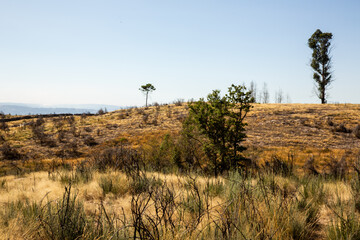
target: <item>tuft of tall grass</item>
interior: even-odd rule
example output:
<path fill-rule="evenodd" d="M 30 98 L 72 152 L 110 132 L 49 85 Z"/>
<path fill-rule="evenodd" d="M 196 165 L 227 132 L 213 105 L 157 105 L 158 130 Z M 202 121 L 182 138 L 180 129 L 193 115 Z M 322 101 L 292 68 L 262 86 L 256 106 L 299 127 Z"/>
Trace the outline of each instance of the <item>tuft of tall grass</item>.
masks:
<path fill-rule="evenodd" d="M 359 216 L 356 210 L 356 202 L 353 198 L 350 202 L 343 201 L 339 195 L 338 195 L 336 200 L 334 204 L 328 206 L 334 214 L 334 217 L 329 225 L 327 229 L 327 239 L 360 239 L 360 223 Z"/>
<path fill-rule="evenodd" d="M 212 198 L 221 196 L 224 193 L 225 189 L 224 183 L 220 180 L 218 179 L 214 179 L 212 180 L 208 180 L 206 183 L 205 190 L 204 188 L 204 193 L 206 193 Z"/>
<path fill-rule="evenodd" d="M 77 167 L 75 170 L 65 169 L 55 172 L 49 173 L 49 178 L 54 181 L 59 181 L 65 185 L 70 183 L 73 184 L 86 183 L 90 182 L 93 178 L 93 169 L 89 167 L 90 168 L 82 168 L 80 164 L 80 167 Z"/>
<path fill-rule="evenodd" d="M 99 186 L 100 186 L 102 190 L 104 195 L 109 194 L 107 193 L 112 193 L 114 196 L 119 197 L 123 196 L 130 191 L 130 185 L 127 179 L 124 177 L 117 175 L 112 175 L 108 174 L 101 177 L 100 176 L 99 182 Z"/>
<path fill-rule="evenodd" d="M 155 188 L 162 185 L 162 180 L 158 178 L 152 177 L 148 177 L 144 174 L 143 174 L 136 177 L 132 177 L 130 183 L 130 193 L 134 195 L 139 194 L 150 191 L 153 188 Z"/>
<path fill-rule="evenodd" d="M 44 238 L 49 239 L 79 239 L 86 231 L 87 224 L 86 220 L 86 216 L 84 211 L 83 206 L 77 199 L 77 195 L 71 193 L 72 187 L 70 183 L 69 185 L 65 187 L 65 191 L 62 199 L 54 202 L 54 203 L 50 201 L 43 207 L 41 212 L 38 217 L 39 222 Z"/>
<path fill-rule="evenodd" d="M 277 175 L 285 176 L 286 177 L 293 176 L 294 174 L 295 166 L 294 155 L 291 153 L 288 154 L 288 159 L 286 160 L 276 155 L 272 156 L 270 161 L 265 162 L 263 169 L 268 172 Z"/>

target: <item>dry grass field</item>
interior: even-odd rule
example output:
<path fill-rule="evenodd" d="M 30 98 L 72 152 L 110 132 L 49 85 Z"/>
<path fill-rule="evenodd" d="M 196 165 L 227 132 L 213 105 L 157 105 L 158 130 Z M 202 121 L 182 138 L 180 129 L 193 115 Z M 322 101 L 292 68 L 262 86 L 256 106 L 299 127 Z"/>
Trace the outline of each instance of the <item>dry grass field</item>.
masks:
<path fill-rule="evenodd" d="M 358 177 L 351 181 L 313 176 L 297 177 L 291 173 L 278 174 L 267 172 L 248 178 L 235 173 L 225 177 L 214 178 L 197 175 L 186 175 L 151 173 L 146 173 L 145 180 L 137 181 L 120 171 L 108 170 L 104 172 L 89 169 L 86 173 L 75 170 L 59 169 L 51 173 L 41 171 L 22 175 L 1 177 L 0 239 L 125 239 L 134 237 L 134 221 L 138 221 L 137 237 L 141 239 L 311 239 L 358 239 L 360 223 L 359 206 L 360 197 Z M 64 190 L 71 186 L 72 191 L 68 196 Z"/>
<path fill-rule="evenodd" d="M 27 156 L 28 164 L 33 160 L 48 162 L 54 159 L 63 159 L 77 161 L 82 160 L 91 152 L 97 151 L 107 146 L 113 146 L 124 144 L 136 149 L 161 142 L 166 134 L 177 136 L 181 130 L 182 124 L 188 113 L 188 106 L 184 103 L 179 106 L 173 105 L 153 106 L 146 109 L 142 108 L 137 108 L 115 111 L 98 116 L 76 117 L 72 120 L 68 119 L 62 120 L 47 118 L 44 124 L 44 133 L 50 136 L 40 145 L 39 140 L 35 138 L 29 125 L 32 120 L 22 120 L 9 123 L 9 131 L 1 133 L 10 145 L 17 149 L 22 154 Z M 352 104 L 255 104 L 247 118 L 248 125 L 247 130 L 248 137 L 245 144 L 248 148 L 247 154 L 251 157 L 262 161 L 267 160 L 273 155 L 286 156 L 291 152 L 295 153 L 297 163 L 302 164 L 313 156 L 320 163 L 331 158 L 345 158 L 350 160 L 356 157 L 360 148 L 359 131 L 357 127 L 360 123 L 360 105 Z"/>
<path fill-rule="evenodd" d="M 242 172 L 230 172 L 217 178 L 195 169 L 188 170 L 172 167 L 176 162 L 176 146 L 182 146 L 180 139 L 182 125 L 188 114 L 187 103 L 118 110 L 101 115 L 68 117 L 12 121 L 0 130 L 1 157 L 0 174 L 0 239 L 229 239 L 360 239 L 360 170 L 360 105 L 350 104 L 256 104 L 247 117 L 247 135 L 245 156 L 256 162 L 257 168 Z M 138 158 L 145 159 L 146 166 L 142 167 L 142 162 L 136 162 Z"/>

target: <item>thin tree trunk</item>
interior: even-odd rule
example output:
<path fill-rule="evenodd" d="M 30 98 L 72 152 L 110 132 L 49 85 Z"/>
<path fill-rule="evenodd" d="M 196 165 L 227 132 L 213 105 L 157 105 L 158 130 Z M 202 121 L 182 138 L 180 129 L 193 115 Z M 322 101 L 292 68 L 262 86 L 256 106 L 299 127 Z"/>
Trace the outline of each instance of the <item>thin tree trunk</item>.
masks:
<path fill-rule="evenodd" d="M 320 92 L 321 100 L 322 104 L 326 104 L 325 93 L 325 86 L 326 88 L 325 83 L 326 78 L 325 75 L 325 66 L 326 65 L 322 64 L 322 71 L 321 78 L 322 76 L 321 89 L 321 94 Z"/>
<path fill-rule="evenodd" d="M 148 96 L 148 91 L 146 94 L 146 107 L 147 109 Z"/>

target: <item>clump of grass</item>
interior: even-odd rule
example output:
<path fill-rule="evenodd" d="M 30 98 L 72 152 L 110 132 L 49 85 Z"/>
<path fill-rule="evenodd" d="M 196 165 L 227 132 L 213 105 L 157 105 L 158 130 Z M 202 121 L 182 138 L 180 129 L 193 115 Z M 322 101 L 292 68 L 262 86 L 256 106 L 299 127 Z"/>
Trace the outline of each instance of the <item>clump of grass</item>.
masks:
<path fill-rule="evenodd" d="M 77 194 L 71 194 L 71 183 L 69 186 L 65 187 L 65 191 L 62 199 L 55 202 L 49 201 L 43 208 L 40 214 L 38 215 L 40 227 L 42 231 L 43 237 L 46 239 L 78 239 L 82 237 L 86 231 L 87 226 L 86 217 L 82 204 L 77 200 Z"/>
<path fill-rule="evenodd" d="M 266 171 L 270 173 L 272 173 L 276 175 L 287 176 L 292 176 L 294 173 L 295 164 L 294 160 L 294 156 L 290 153 L 288 155 L 288 159 L 286 160 L 276 155 L 274 155 L 271 157 L 271 161 L 269 161 L 265 162 L 264 169 Z"/>
<path fill-rule="evenodd" d="M 210 197 L 214 198 L 215 197 L 221 196 L 224 193 L 225 189 L 224 183 L 220 180 L 218 179 L 214 179 L 216 180 L 208 180 L 206 183 L 205 189 L 204 190 L 209 196 Z"/>
<path fill-rule="evenodd" d="M 63 169 L 59 171 L 55 172 L 49 172 L 49 178 L 54 181 L 59 181 L 64 184 L 69 184 L 69 183 L 73 184 L 86 183 L 90 182 L 93 178 L 93 169 L 84 162 L 83 162 L 76 167 L 76 169 L 72 169 L 71 167 L 67 169 L 63 167 Z"/>
<path fill-rule="evenodd" d="M 144 174 L 142 174 L 135 178 L 133 177 L 131 178 L 130 187 L 130 193 L 134 195 L 139 194 L 146 192 L 148 192 L 150 189 L 155 188 L 161 185 L 162 185 L 162 180 L 158 178 L 152 177 L 148 177 Z"/>
<path fill-rule="evenodd" d="M 356 202 L 352 200 L 349 204 L 346 201 L 342 200 L 340 196 L 338 196 L 334 204 L 328 206 L 334 214 L 334 217 L 328 227 L 327 232 L 327 239 L 360 239 L 360 222 L 359 217 L 356 212 Z"/>
<path fill-rule="evenodd" d="M 14 220 L 20 221 L 19 225 L 20 224 L 26 225 L 29 222 L 33 222 L 40 213 L 41 209 L 40 205 L 34 202 L 30 202 L 29 199 L 19 200 L 12 202 L 8 202 L 0 213 L 1 215 L 1 224 L 6 227 L 9 227 L 11 221 Z"/>
<path fill-rule="evenodd" d="M 324 187 L 324 180 L 320 177 L 311 177 L 307 179 L 302 179 L 302 188 L 299 192 L 300 196 L 298 197 L 295 205 L 297 212 L 301 214 L 302 223 L 304 227 L 301 235 L 297 234 L 297 235 L 302 237 L 299 239 L 313 239 L 317 237 L 317 231 L 320 227 L 319 221 L 320 219 L 320 211 L 321 207 L 325 202 L 328 197 Z"/>
<path fill-rule="evenodd" d="M 129 183 L 125 177 L 117 174 L 113 175 L 114 174 L 108 174 L 101 177 L 100 176 L 99 182 L 99 186 L 100 186 L 102 190 L 104 195 L 109 194 L 107 193 L 112 193 L 114 196 L 119 197 L 123 196 L 129 192 L 130 188 Z"/>
<path fill-rule="evenodd" d="M 199 184 L 196 178 L 189 177 L 187 181 L 184 186 L 186 190 L 186 194 L 185 194 L 183 199 L 182 200 L 182 207 L 189 212 L 192 216 L 194 220 L 196 220 L 197 224 L 199 224 L 205 212 L 206 206 L 204 196 L 201 191 Z"/>

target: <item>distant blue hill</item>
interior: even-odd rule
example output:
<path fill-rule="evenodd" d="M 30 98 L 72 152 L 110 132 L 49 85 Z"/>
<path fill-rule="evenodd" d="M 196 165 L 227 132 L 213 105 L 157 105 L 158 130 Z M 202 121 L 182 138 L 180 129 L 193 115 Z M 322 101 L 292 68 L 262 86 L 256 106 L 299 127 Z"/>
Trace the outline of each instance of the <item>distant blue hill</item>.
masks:
<path fill-rule="evenodd" d="M 73 105 L 69 104 L 65 105 L 57 105 L 45 106 L 37 104 L 13 103 L 0 103 L 0 111 L 6 114 L 17 115 L 24 115 L 47 114 L 54 114 L 52 113 L 61 114 L 68 113 L 72 114 L 91 113 L 96 113 L 100 109 L 106 110 L 108 111 L 112 111 L 120 109 L 127 108 L 128 107 L 123 107 L 112 105 L 90 104 L 83 104 Z"/>
<path fill-rule="evenodd" d="M 100 109 L 107 109 L 107 111 L 114 111 L 120 109 L 129 108 L 127 107 L 123 107 L 114 105 L 98 104 L 64 104 L 60 105 L 54 105 L 50 107 L 59 108 L 67 108 L 84 109 L 94 109 L 92 110 L 97 111 Z"/>
<path fill-rule="evenodd" d="M 25 115 L 46 114 L 50 114 L 57 113 L 55 114 L 66 113 L 75 114 L 86 113 L 91 112 L 89 113 L 94 113 L 97 111 L 93 109 L 87 109 L 67 108 L 37 108 L 24 106 L 12 105 L 0 105 L 0 112 L 2 112 L 6 114 L 17 115 Z"/>

